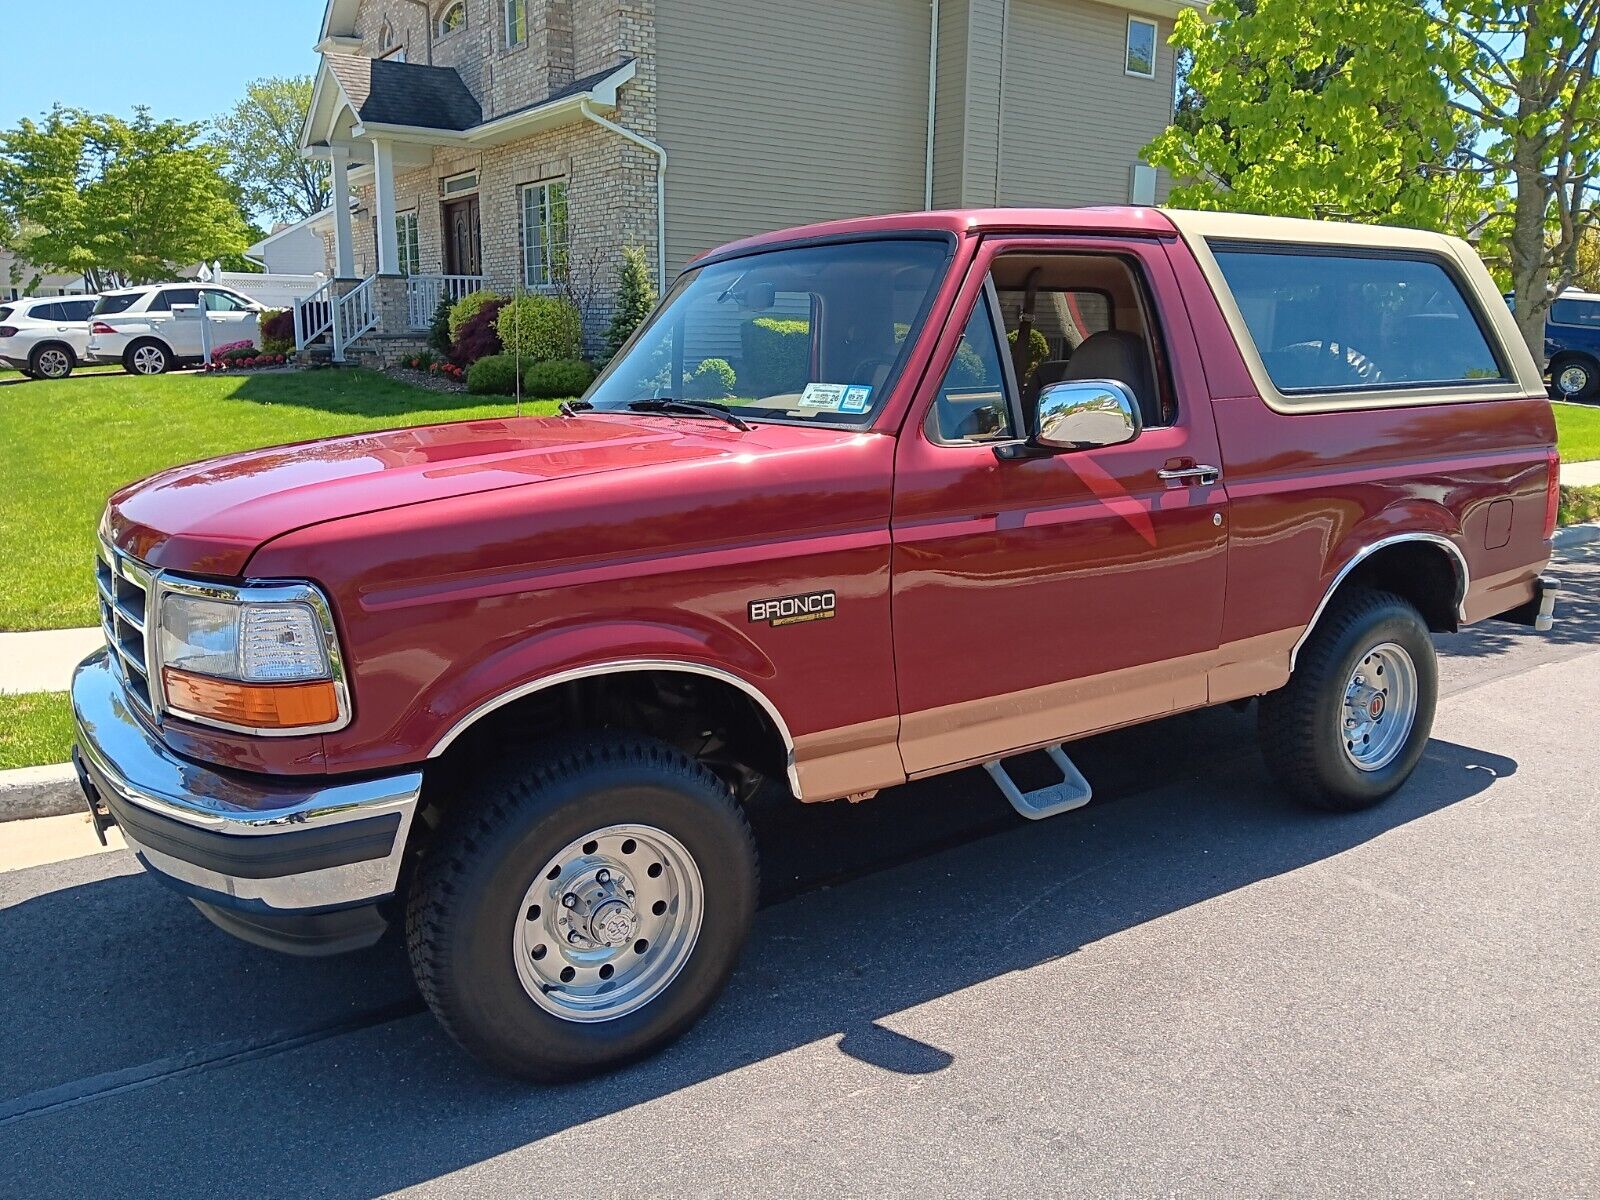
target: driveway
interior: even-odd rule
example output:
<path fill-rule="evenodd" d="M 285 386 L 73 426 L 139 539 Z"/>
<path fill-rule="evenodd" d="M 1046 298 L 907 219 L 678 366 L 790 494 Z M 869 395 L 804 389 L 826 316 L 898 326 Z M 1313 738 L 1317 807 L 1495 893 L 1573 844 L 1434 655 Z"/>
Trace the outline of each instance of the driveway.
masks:
<path fill-rule="evenodd" d="M 1211 711 L 1084 743 L 1076 755 L 1098 793 L 1087 809 L 1035 825 L 1019 821 L 975 772 L 900 790 L 870 803 L 762 812 L 767 902 L 740 973 L 708 1019 L 665 1054 L 622 1073 L 564 1088 L 526 1087 L 486 1076 L 455 1050 L 422 1008 L 394 943 L 343 960 L 286 960 L 231 941 L 117 853 L 0 875 L 0 1145 L 6 1191 L 25 1196 L 267 1194 L 364 1197 L 409 1190 L 421 1195 L 1026 1195 L 1593 1194 L 1600 1185 L 1600 772 L 1600 547 L 1574 551 L 1558 572 L 1574 590 L 1551 637 L 1490 625 L 1441 640 L 1445 693 L 1429 753 L 1413 782 L 1383 807 L 1346 818 L 1303 812 L 1274 795 L 1252 746 L 1253 712 Z"/>

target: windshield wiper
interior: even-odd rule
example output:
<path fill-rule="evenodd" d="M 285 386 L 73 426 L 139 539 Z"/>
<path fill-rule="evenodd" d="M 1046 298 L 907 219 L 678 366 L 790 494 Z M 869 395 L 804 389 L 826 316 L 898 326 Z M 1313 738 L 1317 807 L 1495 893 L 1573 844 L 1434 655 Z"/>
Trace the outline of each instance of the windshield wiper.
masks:
<path fill-rule="evenodd" d="M 563 401 L 558 408 L 562 416 L 574 416 L 580 411 L 592 410 L 595 406 L 586 400 L 579 399 L 568 401 Z"/>
<path fill-rule="evenodd" d="M 693 401 L 679 400 L 667 397 L 633 399 L 627 406 L 631 411 L 669 413 L 685 415 L 711 416 L 722 420 L 742 431 L 747 431 L 752 427 L 726 406 L 708 401 Z"/>

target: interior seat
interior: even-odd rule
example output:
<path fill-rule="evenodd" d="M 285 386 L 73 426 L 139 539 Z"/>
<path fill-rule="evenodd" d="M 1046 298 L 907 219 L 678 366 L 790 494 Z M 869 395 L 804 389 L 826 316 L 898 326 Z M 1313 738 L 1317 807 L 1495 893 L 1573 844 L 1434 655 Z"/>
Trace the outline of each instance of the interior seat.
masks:
<path fill-rule="evenodd" d="M 1137 334 L 1121 330 L 1106 330 L 1092 334 L 1077 347 L 1061 381 L 1103 379 L 1123 383 L 1132 394 L 1139 408 L 1144 426 L 1158 426 L 1164 423 L 1160 398 L 1151 367 L 1149 350 L 1143 338 Z"/>

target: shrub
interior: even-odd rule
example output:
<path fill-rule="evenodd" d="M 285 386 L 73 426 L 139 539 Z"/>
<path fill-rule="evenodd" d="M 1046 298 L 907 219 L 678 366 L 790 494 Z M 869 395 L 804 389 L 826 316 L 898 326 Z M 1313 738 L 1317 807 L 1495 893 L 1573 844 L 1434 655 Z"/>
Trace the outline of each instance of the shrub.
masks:
<path fill-rule="evenodd" d="M 482 306 L 461 328 L 459 336 L 454 341 L 450 357 L 455 364 L 464 368 L 483 358 L 501 353 L 503 347 L 497 328 L 498 316 L 506 301 L 494 297 Z"/>
<path fill-rule="evenodd" d="M 733 394 L 737 379 L 734 369 L 724 358 L 711 357 L 702 361 L 693 373 L 686 373 L 684 382 L 687 393 L 691 397 L 707 399 L 719 399 Z"/>
<path fill-rule="evenodd" d="M 1051 350 L 1045 335 L 1037 328 L 1030 329 L 1029 351 L 1026 363 L 1018 381 L 1019 385 L 1025 383 L 1039 365 L 1050 358 Z M 1014 350 L 1020 330 L 1012 330 L 1007 334 L 1008 346 Z"/>
<path fill-rule="evenodd" d="M 465 295 L 450 306 L 447 322 L 449 338 L 452 346 L 459 342 L 465 325 L 488 305 L 501 299 L 493 291 L 480 290 Z"/>
<path fill-rule="evenodd" d="M 271 354 L 288 353 L 294 349 L 295 343 L 294 315 L 292 310 L 279 310 L 261 316 L 259 327 L 262 350 Z"/>
<path fill-rule="evenodd" d="M 508 350 L 539 361 L 576 358 L 581 353 L 582 321 L 578 308 L 564 298 L 528 293 L 509 302 L 499 310 L 498 331 L 502 346 Z"/>
<path fill-rule="evenodd" d="M 810 320 L 762 317 L 744 324 L 742 335 L 742 361 L 746 385 L 756 394 L 771 395 L 800 391 L 809 377 Z"/>
<path fill-rule="evenodd" d="M 657 292 L 651 278 L 650 267 L 644 249 L 638 246 L 625 246 L 622 250 L 622 264 L 619 274 L 616 306 L 605 337 L 609 355 L 613 357 L 657 304 Z"/>
<path fill-rule="evenodd" d="M 448 355 L 452 345 L 452 337 L 450 327 L 450 316 L 453 305 L 447 294 L 440 299 L 430 324 L 428 340 L 430 348 L 435 352 L 442 355 Z"/>
<path fill-rule="evenodd" d="M 538 399 L 560 399 L 581 394 L 593 380 L 594 370 L 580 359 L 537 360 L 523 355 L 521 362 L 521 392 L 524 397 Z M 504 353 L 477 360 L 467 372 L 467 389 L 474 394 L 508 396 L 515 395 L 518 369 L 516 356 Z"/>

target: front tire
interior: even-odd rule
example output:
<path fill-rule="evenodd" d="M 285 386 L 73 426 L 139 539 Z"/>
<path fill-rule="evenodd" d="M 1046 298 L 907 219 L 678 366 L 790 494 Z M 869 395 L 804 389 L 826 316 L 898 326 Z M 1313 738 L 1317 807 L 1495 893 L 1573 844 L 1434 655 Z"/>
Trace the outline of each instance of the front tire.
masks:
<path fill-rule="evenodd" d="M 150 376 L 166 373 L 172 366 L 172 357 L 170 352 L 162 343 L 151 340 L 146 340 L 133 343 L 124 354 L 123 364 L 125 371 L 130 374 Z"/>
<path fill-rule="evenodd" d="M 1583 403 L 1593 403 L 1600 395 L 1600 365 L 1592 359 L 1579 355 L 1563 357 L 1559 356 L 1551 363 L 1551 378 L 1558 397 L 1569 401 Z"/>
<path fill-rule="evenodd" d="M 75 364 L 75 358 L 70 348 L 59 344 L 44 344 L 35 348 L 29 358 L 29 370 L 32 376 L 38 379 L 55 380 L 67 378 L 71 374 Z"/>
<path fill-rule="evenodd" d="M 711 1006 L 730 976 L 747 936 L 757 897 L 757 858 L 749 827 L 726 786 L 698 762 L 654 738 L 599 736 L 549 745 L 523 766 L 463 797 L 419 867 L 409 898 L 406 932 L 414 973 L 426 1002 L 453 1038 L 487 1066 L 512 1075 L 551 1083 L 607 1070 L 654 1052 L 683 1033 Z"/>
<path fill-rule="evenodd" d="M 1335 597 L 1302 649 L 1287 686 L 1261 699 L 1258 733 L 1269 770 L 1284 789 L 1312 807 L 1345 813 L 1372 806 L 1394 792 L 1409 778 L 1426 748 L 1437 701 L 1437 663 L 1425 621 L 1413 605 L 1393 593 L 1354 588 Z"/>

